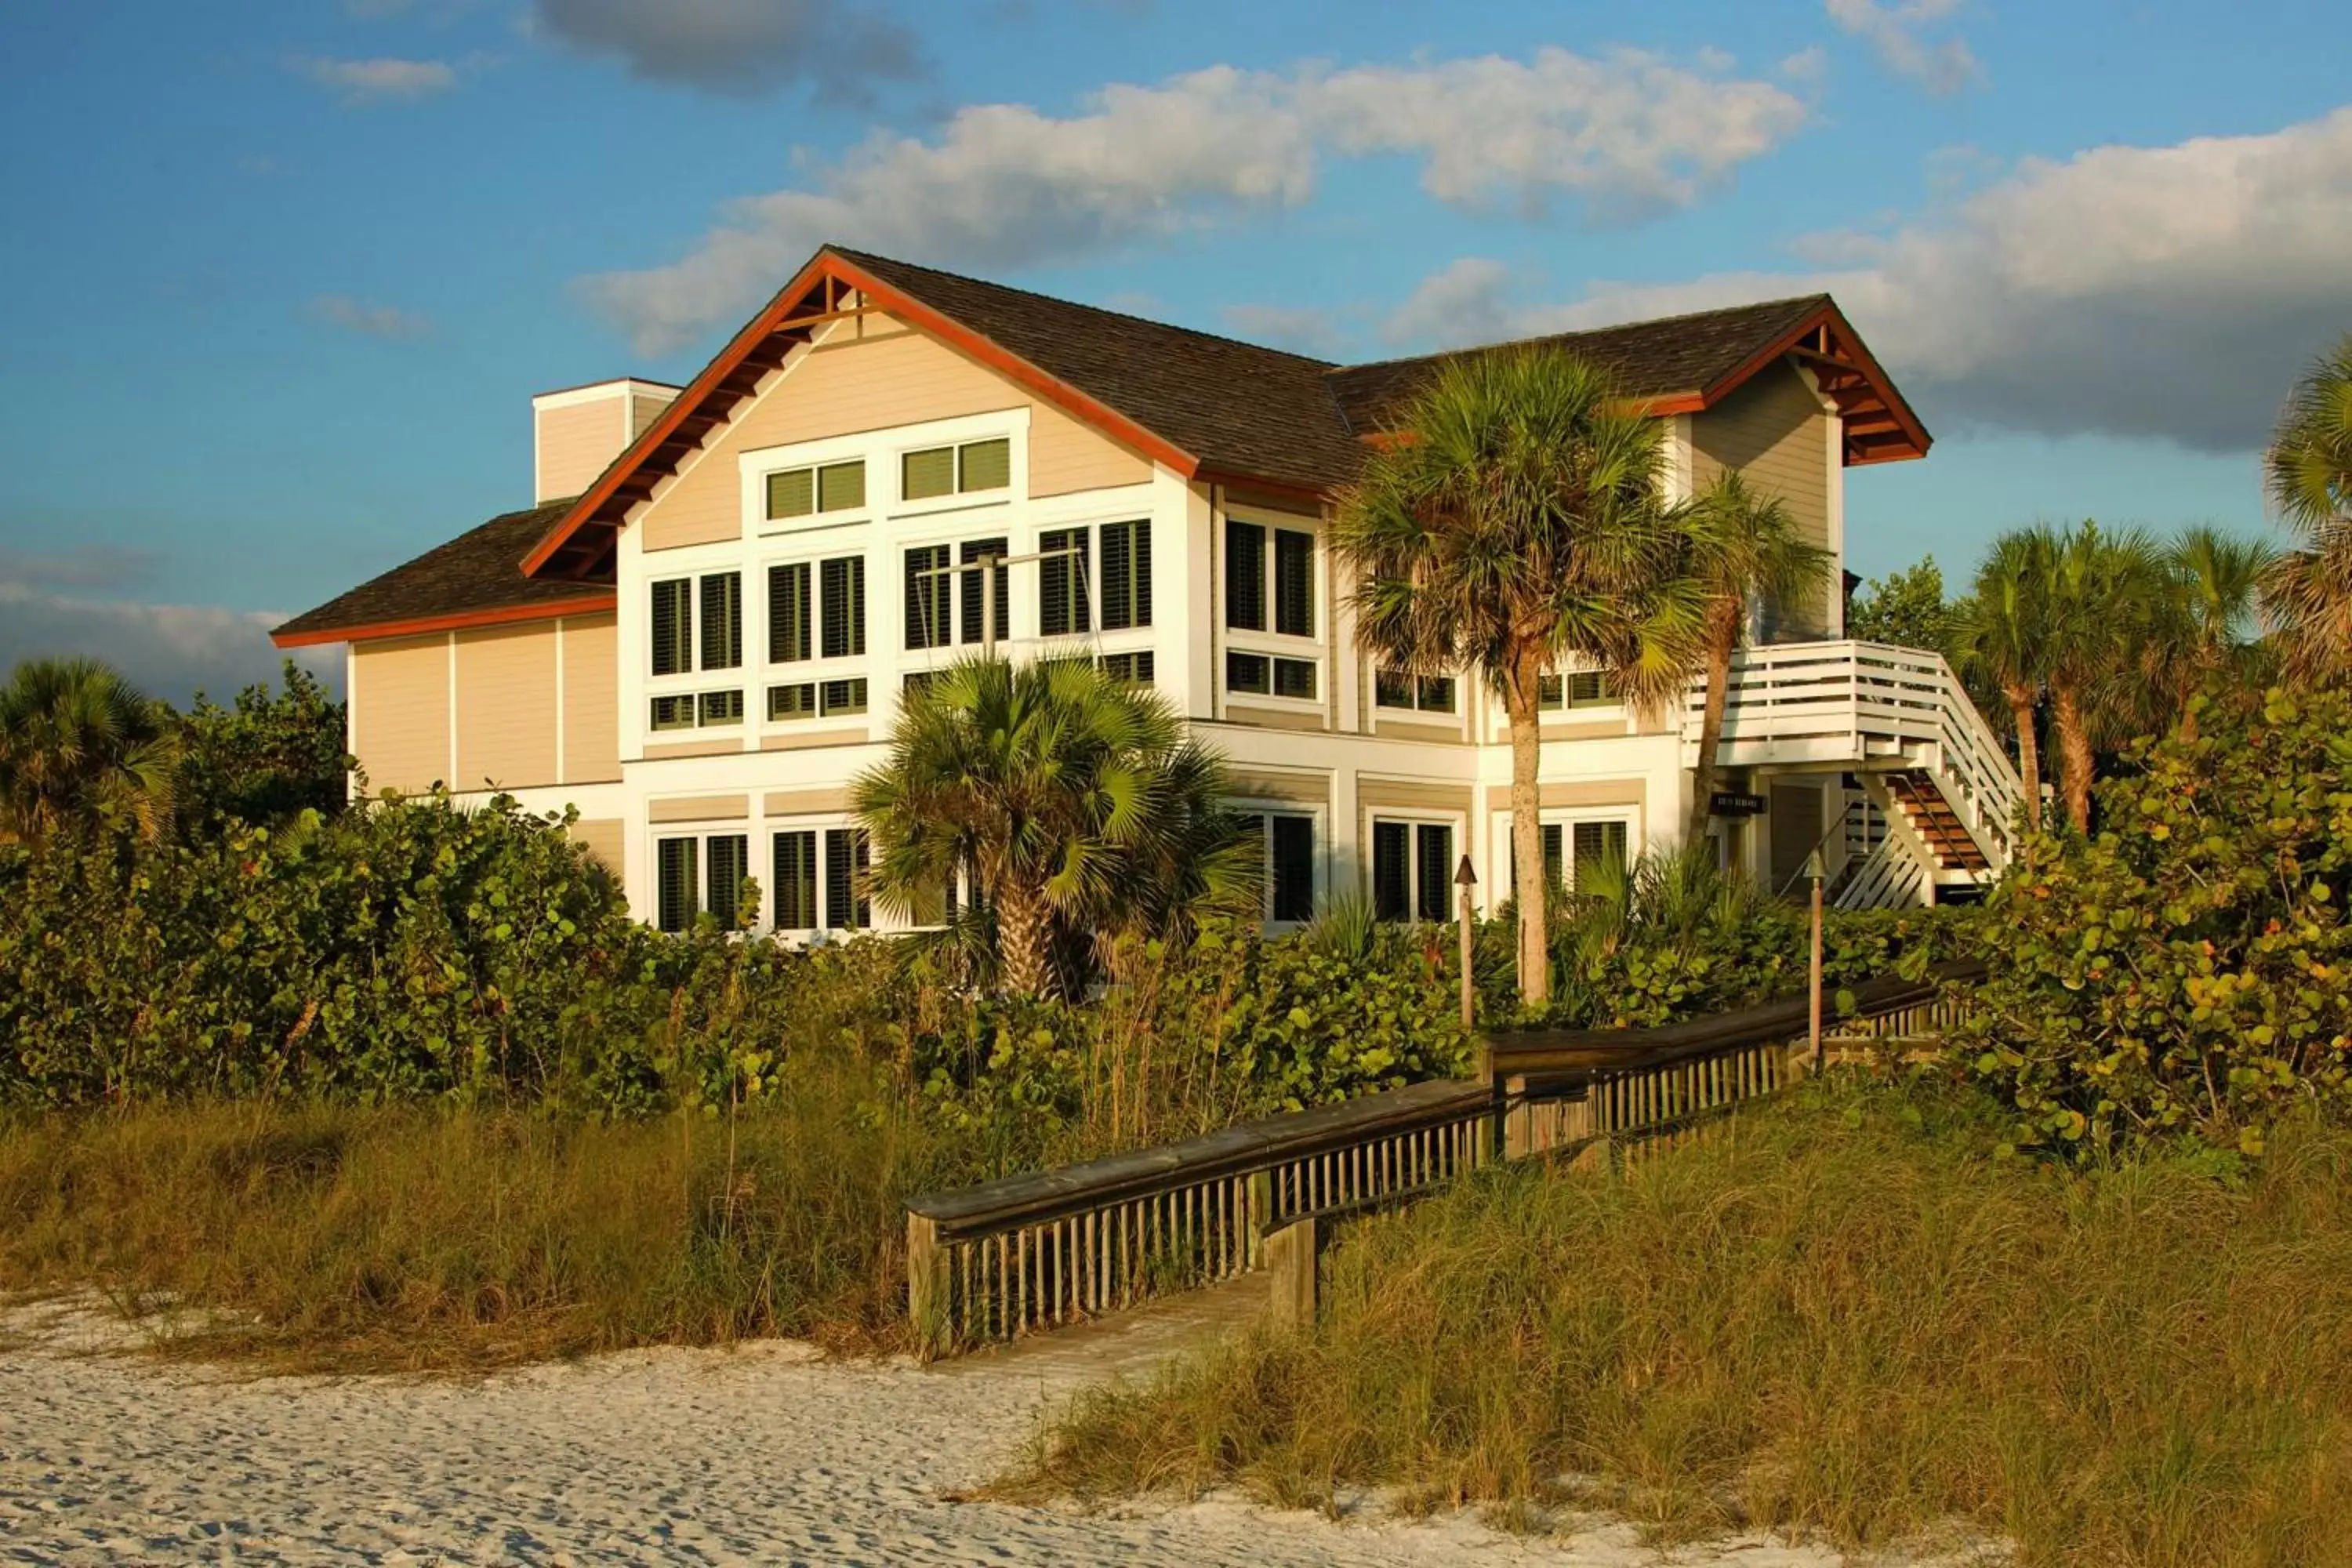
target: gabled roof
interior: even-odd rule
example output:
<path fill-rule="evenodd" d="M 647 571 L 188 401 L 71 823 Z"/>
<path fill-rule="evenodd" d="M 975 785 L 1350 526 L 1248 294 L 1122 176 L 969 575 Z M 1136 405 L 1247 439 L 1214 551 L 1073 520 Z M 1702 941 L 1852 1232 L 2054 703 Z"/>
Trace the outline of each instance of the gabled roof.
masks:
<path fill-rule="evenodd" d="M 729 421 L 771 372 L 827 324 L 878 310 L 935 336 L 1075 417 L 1181 475 L 1324 497 L 1356 477 L 1370 437 L 1388 429 L 1420 383 L 1450 358 L 1516 346 L 1507 344 L 1349 367 L 842 247 L 825 247 L 809 260 L 579 498 L 501 517 L 291 622 L 278 634 L 282 645 L 609 608 L 613 542 L 630 510 Z M 1600 359 L 1614 370 L 1628 395 L 1658 416 L 1705 411 L 1785 356 L 1808 363 L 1843 415 L 1848 465 L 1924 456 L 1931 437 L 1828 296 L 1819 294 L 1537 339 Z"/>
<path fill-rule="evenodd" d="M 277 627 L 271 636 L 278 647 L 293 647 L 372 637 L 413 635 L 610 610 L 615 598 L 610 584 L 526 577 L 518 567 L 521 557 L 572 505 L 567 499 L 500 515 Z"/>

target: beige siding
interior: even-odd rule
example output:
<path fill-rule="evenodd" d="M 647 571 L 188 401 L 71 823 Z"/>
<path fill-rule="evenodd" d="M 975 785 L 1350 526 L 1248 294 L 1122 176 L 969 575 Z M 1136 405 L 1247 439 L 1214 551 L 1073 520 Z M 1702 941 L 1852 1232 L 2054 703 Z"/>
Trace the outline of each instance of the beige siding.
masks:
<path fill-rule="evenodd" d="M 1360 805 L 1368 811 L 1384 808 L 1423 811 L 1459 812 L 1466 816 L 1473 808 L 1473 793 L 1470 785 L 1360 778 L 1358 792 Z"/>
<path fill-rule="evenodd" d="M 653 800 L 648 804 L 648 821 L 655 823 L 672 823 L 713 820 L 736 820 L 748 818 L 751 814 L 749 795 L 740 794 Z"/>
<path fill-rule="evenodd" d="M 1233 799 L 1272 800 L 1328 805 L 1329 797 L 1329 776 L 1323 774 L 1265 773 L 1234 770 L 1230 774 Z"/>
<path fill-rule="evenodd" d="M 763 812 L 768 817 L 845 813 L 851 809 L 851 795 L 849 790 L 837 788 L 770 792 L 764 795 Z"/>
<path fill-rule="evenodd" d="M 603 470 L 624 446 L 624 416 L 621 388 L 614 388 L 610 396 L 536 410 L 536 499 L 541 501 L 580 494 Z"/>
<path fill-rule="evenodd" d="M 619 818 L 574 821 L 570 829 L 571 837 L 582 844 L 617 878 L 624 870 L 625 825 Z"/>
<path fill-rule="evenodd" d="M 711 441 L 687 473 L 646 510 L 640 520 L 644 549 L 654 551 L 736 538 L 741 526 L 740 453 L 911 424 L 1024 407 L 1033 410 L 1030 459 L 1033 494 L 1052 494 L 1110 484 L 1139 483 L 1150 477 L 1149 464 L 1053 408 L 1035 405 L 1024 390 L 928 335 L 870 318 L 865 337 L 844 335 L 805 353 L 786 370 L 782 382 Z M 869 496 L 888 494 L 889 475 L 869 473 Z"/>
<path fill-rule="evenodd" d="M 621 776 L 618 744 L 616 617 L 604 615 L 563 619 L 564 784 L 579 784 L 617 781 Z"/>
<path fill-rule="evenodd" d="M 491 784 L 507 789 L 555 784 L 558 761 L 557 732 L 556 625 L 549 621 L 460 632 L 457 636 L 457 742 L 456 787 L 473 791 Z"/>
<path fill-rule="evenodd" d="M 1754 378 L 1714 408 L 1691 417 L 1693 489 L 1701 489 L 1726 468 L 1740 468 L 1753 489 L 1779 497 L 1788 505 L 1804 539 L 1825 548 L 1830 547 L 1829 454 L 1834 428 L 1807 377 L 1786 361 Z M 1826 591 L 1836 572 L 1833 567 L 1817 594 L 1782 610 L 1782 631 L 1792 636 L 1825 636 L 1828 625 Z"/>
<path fill-rule="evenodd" d="M 1255 707 L 1241 701 L 1228 702 L 1225 719 L 1231 722 L 1265 728 L 1318 731 L 1328 728 L 1327 718 L 1320 713 L 1268 707 Z"/>
<path fill-rule="evenodd" d="M 646 392 L 641 389 L 632 394 L 630 440 L 634 441 L 645 433 L 674 400 L 673 395 Z"/>
<path fill-rule="evenodd" d="M 1443 743 L 1464 743 L 1465 738 L 1459 720 L 1435 723 L 1418 722 L 1409 720 L 1381 717 L 1374 721 L 1374 733 L 1383 739 Z"/>
<path fill-rule="evenodd" d="M 1538 805 L 1541 810 L 1626 805 L 1643 807 L 1646 801 L 1646 783 L 1641 778 L 1619 780 L 1591 780 L 1551 782 L 1539 784 Z M 1504 813 L 1510 809 L 1510 785 L 1489 785 L 1486 794 L 1488 810 Z"/>
<path fill-rule="evenodd" d="M 719 739 L 670 742 L 647 743 L 641 755 L 646 760 L 730 754 L 740 753 L 743 748 L 740 734 Z"/>
<path fill-rule="evenodd" d="M 448 639 L 444 634 L 427 637 L 358 642 L 353 647 L 354 673 L 353 724 L 360 763 L 371 795 L 388 788 L 409 794 L 425 792 L 436 781 L 448 782 L 450 736 Z"/>

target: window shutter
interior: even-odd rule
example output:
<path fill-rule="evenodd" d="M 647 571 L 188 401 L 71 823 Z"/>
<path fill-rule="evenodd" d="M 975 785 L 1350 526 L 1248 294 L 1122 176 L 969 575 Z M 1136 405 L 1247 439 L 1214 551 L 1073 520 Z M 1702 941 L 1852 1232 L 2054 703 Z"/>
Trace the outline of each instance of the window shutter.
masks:
<path fill-rule="evenodd" d="M 1277 658 L 1273 661 L 1273 694 L 1288 699 L 1312 700 L 1317 695 L 1317 666 L 1313 661 Z"/>
<path fill-rule="evenodd" d="M 1148 521 L 1136 521 L 1104 525 L 1101 530 L 1101 626 L 1107 630 L 1130 629 L 1151 626 L 1150 568 L 1150 534 Z"/>
<path fill-rule="evenodd" d="M 1581 822 L 1573 825 L 1573 847 L 1579 882 L 1585 866 L 1603 861 L 1613 861 L 1622 865 L 1626 858 L 1628 845 L 1627 826 L 1622 821 Z"/>
<path fill-rule="evenodd" d="M 866 500 L 865 467 L 863 459 L 824 466 L 816 470 L 817 510 L 822 512 L 862 509 Z"/>
<path fill-rule="evenodd" d="M 1411 900 L 1410 824 L 1377 820 L 1373 826 L 1373 894 L 1376 918 L 1386 921 L 1402 921 L 1409 915 Z"/>
<path fill-rule="evenodd" d="M 820 924 L 816 906 L 816 834 L 814 830 L 783 831 L 774 835 L 773 854 L 776 910 L 774 923 L 777 930 L 791 931 L 814 929 Z"/>
<path fill-rule="evenodd" d="M 690 837 L 661 839 L 657 845 L 657 926 L 666 932 L 683 932 L 691 927 L 696 900 L 697 841 Z"/>
<path fill-rule="evenodd" d="M 984 592 L 983 573 L 976 570 L 955 574 L 961 589 L 961 640 L 966 644 L 981 643 Z M 1009 568 L 1001 564 L 994 569 L 994 636 L 1001 641 L 1010 638 Z M 961 546 L 961 563 L 968 567 L 992 553 L 1001 559 L 1009 553 L 1008 541 L 1001 538 L 965 542 Z"/>
<path fill-rule="evenodd" d="M 1564 883 L 1563 830 L 1560 824 L 1543 824 L 1541 830 L 1545 882 L 1548 889 L 1562 887 Z"/>
<path fill-rule="evenodd" d="M 866 650 L 865 561 L 863 556 L 829 559 L 822 563 L 823 613 L 822 656 L 828 658 L 862 656 Z"/>
<path fill-rule="evenodd" d="M 824 682 L 821 689 L 822 708 L 824 715 L 847 714 L 862 714 L 867 710 L 868 680 L 861 677 Z"/>
<path fill-rule="evenodd" d="M 1308 637 L 1314 636 L 1312 567 L 1314 556 L 1314 540 L 1311 534 L 1281 529 L 1275 532 L 1276 609 L 1277 634 Z"/>
<path fill-rule="evenodd" d="M 1418 680 L 1417 707 L 1423 711 L 1454 712 L 1455 704 L 1455 683 L 1452 677 L 1423 677 Z"/>
<path fill-rule="evenodd" d="M 828 929 L 863 930 L 871 924 L 870 903 L 862 896 L 862 877 L 869 862 L 866 830 L 859 828 L 828 829 L 824 835 L 826 921 Z"/>
<path fill-rule="evenodd" d="M 1276 816 L 1271 820 L 1272 847 L 1272 881 L 1271 917 L 1276 921 L 1302 921 L 1312 918 L 1314 900 L 1314 847 L 1313 819 L 1300 816 Z"/>
<path fill-rule="evenodd" d="M 1088 529 L 1048 531 L 1040 535 L 1040 552 L 1047 557 L 1039 563 L 1040 605 L 1040 635 L 1048 637 L 1087 632 L 1091 627 L 1087 592 Z M 1106 528 L 1106 544 L 1112 530 Z M 1057 552 L 1075 552 L 1056 556 Z"/>
<path fill-rule="evenodd" d="M 652 585 L 652 673 L 657 677 L 691 671 L 692 636 L 691 578 L 656 582 Z"/>
<path fill-rule="evenodd" d="M 700 578 L 701 623 L 700 668 L 707 669 L 734 668 L 741 664 L 740 573 L 710 574 Z"/>
<path fill-rule="evenodd" d="M 706 841 L 707 883 L 706 900 L 708 909 L 722 927 L 733 928 L 740 912 L 740 895 L 748 869 L 748 838 L 742 835 L 716 836 Z"/>
<path fill-rule="evenodd" d="M 1417 907 L 1420 919 L 1441 923 L 1452 919 L 1452 878 L 1454 870 L 1451 826 L 1422 823 L 1415 826 L 1419 878 Z"/>
<path fill-rule="evenodd" d="M 767 517 L 772 520 L 801 517 L 812 514 L 815 509 L 815 478 L 814 469 L 801 468 L 770 475 L 767 481 Z"/>
<path fill-rule="evenodd" d="M 923 649 L 948 646 L 952 636 L 950 579 L 942 569 L 949 565 L 949 548 L 943 545 L 915 547 L 905 553 L 906 588 L 905 601 L 906 647 L 909 649 Z"/>
<path fill-rule="evenodd" d="M 772 687 L 769 688 L 767 716 L 770 722 L 803 719 L 816 712 L 816 685 L 811 681 Z"/>
<path fill-rule="evenodd" d="M 769 574 L 769 606 L 770 621 L 769 658 L 771 662 L 797 662 L 811 658 L 811 589 L 809 566 L 805 562 L 771 567 Z"/>
<path fill-rule="evenodd" d="M 909 500 L 930 499 L 953 493 L 955 486 L 955 450 L 945 447 L 905 453 L 902 457 L 902 499 Z"/>
<path fill-rule="evenodd" d="M 1001 438 L 964 445 L 960 451 L 961 470 L 958 489 L 963 492 L 1007 488 L 1010 482 L 1009 440 Z"/>
<path fill-rule="evenodd" d="M 1260 525 L 1228 520 L 1226 530 L 1226 626 L 1230 629 L 1265 630 L 1265 529 Z"/>
<path fill-rule="evenodd" d="M 1226 656 L 1226 687 L 1229 691 L 1248 694 L 1266 694 L 1269 687 L 1268 657 L 1264 655 L 1229 650 Z"/>

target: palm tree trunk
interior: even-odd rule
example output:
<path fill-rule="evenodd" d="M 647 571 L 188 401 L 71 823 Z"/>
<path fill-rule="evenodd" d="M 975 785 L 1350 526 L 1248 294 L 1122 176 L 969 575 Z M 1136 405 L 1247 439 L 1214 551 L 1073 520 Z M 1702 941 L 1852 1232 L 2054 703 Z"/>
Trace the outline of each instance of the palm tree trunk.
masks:
<path fill-rule="evenodd" d="M 2053 714 L 2060 748 L 2061 789 L 2071 822 L 2077 832 L 2088 836 L 2094 752 L 2078 693 L 2071 684 L 2053 683 Z"/>
<path fill-rule="evenodd" d="M 1540 650 L 1532 647 L 1520 652 L 1507 678 L 1505 694 L 1512 748 L 1511 837 L 1515 893 L 1518 924 L 1517 978 L 1521 1004 L 1533 1007 L 1548 1003 L 1549 973 L 1547 886 L 1539 812 L 1540 740 L 1538 695 L 1544 658 Z"/>
<path fill-rule="evenodd" d="M 1727 704 L 1727 691 L 1731 661 L 1738 636 L 1741 606 L 1735 601 L 1719 600 L 1708 610 L 1706 683 L 1703 701 L 1702 727 L 1694 774 L 1694 795 L 1685 834 L 1685 848 L 1696 846 L 1706 833 L 1717 770 L 1717 762 Z"/>
<path fill-rule="evenodd" d="M 2018 738 L 2019 767 L 2024 794 L 2028 830 L 2039 833 L 2042 826 L 2041 772 L 2033 693 L 2028 689 L 2011 687 L 2003 691 L 2011 708 Z"/>
<path fill-rule="evenodd" d="M 996 881 L 1000 989 L 1010 995 L 1045 996 L 1052 981 L 1051 923 L 1042 891 L 1021 878 L 1006 875 Z"/>

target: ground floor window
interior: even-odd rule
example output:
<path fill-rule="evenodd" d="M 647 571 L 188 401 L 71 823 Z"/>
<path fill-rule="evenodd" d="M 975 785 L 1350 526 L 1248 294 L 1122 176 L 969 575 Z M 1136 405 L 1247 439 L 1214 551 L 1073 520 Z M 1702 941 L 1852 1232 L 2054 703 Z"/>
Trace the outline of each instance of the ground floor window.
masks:
<path fill-rule="evenodd" d="M 1265 885 L 1262 916 L 1269 921 L 1297 922 L 1312 919 L 1315 902 L 1315 828 L 1313 816 L 1309 814 L 1247 811 L 1240 814 L 1262 845 Z"/>
<path fill-rule="evenodd" d="M 679 933 L 691 929 L 697 913 L 709 912 L 723 926 L 734 926 L 740 911 L 740 897 L 748 868 L 748 836 L 740 834 L 665 837 L 656 843 L 657 897 L 656 923 L 661 931 Z"/>
<path fill-rule="evenodd" d="M 1454 829 L 1451 824 L 1377 819 L 1372 824 L 1372 884 L 1376 916 L 1383 920 L 1399 921 L 1412 919 L 1441 922 L 1452 919 L 1452 879 L 1455 868 Z"/>
<path fill-rule="evenodd" d="M 1623 864 L 1629 857 L 1630 822 L 1623 818 L 1598 818 L 1580 820 L 1542 822 L 1541 828 L 1546 883 L 1550 888 L 1574 889 L 1584 880 L 1584 869 L 1602 860 Z M 1507 830 L 1505 838 L 1505 856 L 1511 889 L 1517 891 L 1517 858 L 1513 840 Z"/>
<path fill-rule="evenodd" d="M 786 829 L 772 835 L 775 931 L 862 930 L 871 926 L 871 907 L 864 884 L 868 864 L 868 838 L 863 827 Z"/>

